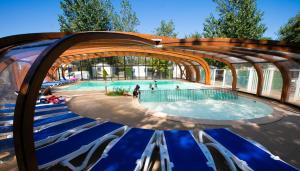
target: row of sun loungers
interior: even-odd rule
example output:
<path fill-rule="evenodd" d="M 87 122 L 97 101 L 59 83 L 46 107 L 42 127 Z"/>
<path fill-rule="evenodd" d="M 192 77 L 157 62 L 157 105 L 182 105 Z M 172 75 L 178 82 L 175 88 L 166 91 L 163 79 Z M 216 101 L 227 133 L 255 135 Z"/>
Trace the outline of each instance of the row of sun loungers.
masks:
<path fill-rule="evenodd" d="M 57 86 L 63 85 L 71 83 L 73 83 L 77 80 L 66 80 L 68 79 L 64 80 L 63 79 L 61 80 L 56 81 L 46 82 L 42 83 L 42 84 L 41 88 L 45 88 Z"/>
<path fill-rule="evenodd" d="M 154 161 L 153 154 L 158 148 L 161 170 L 168 171 L 180 171 L 184 170 L 188 171 L 199 170 L 212 171 L 217 170 L 215 161 L 209 149 L 214 148 L 221 154 L 222 154 L 231 170 L 252 170 L 263 171 L 268 170 L 277 171 L 284 171 L 289 170 L 294 171 L 299 170 L 281 160 L 270 152 L 256 143 L 240 136 L 228 129 L 205 129 L 200 131 L 197 138 L 190 130 L 164 130 L 166 131 L 136 128 L 131 128 L 125 125 L 111 122 L 100 122 L 93 119 L 82 117 L 67 110 L 56 113 L 60 110 L 66 109 L 64 105 L 42 108 L 36 107 L 36 114 L 46 117 L 35 119 L 34 124 L 34 139 L 36 148 L 35 152 L 39 169 L 47 169 L 59 165 L 74 170 L 85 170 L 96 171 L 100 170 L 115 171 L 151 170 L 151 166 Z M 0 152 L 13 150 L 13 138 L 10 137 L 0 140 Z M 100 147 L 104 147 L 104 149 L 97 159 L 92 159 L 96 152 Z M 0 129 L 7 133 L 13 129 L 10 124 L 6 128 Z"/>

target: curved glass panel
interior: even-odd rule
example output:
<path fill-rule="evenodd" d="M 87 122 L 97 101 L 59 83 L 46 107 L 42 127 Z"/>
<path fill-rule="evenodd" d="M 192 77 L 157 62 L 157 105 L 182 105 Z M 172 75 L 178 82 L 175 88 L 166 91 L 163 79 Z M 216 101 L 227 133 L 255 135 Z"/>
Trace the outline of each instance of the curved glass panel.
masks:
<path fill-rule="evenodd" d="M 235 68 L 236 68 L 237 78 L 237 88 L 241 91 L 242 91 L 255 94 L 257 90 L 257 86 L 258 80 L 257 73 L 255 69 L 252 64 L 246 63 L 244 64 L 234 64 Z"/>
<path fill-rule="evenodd" d="M 289 89 L 287 102 L 291 103 L 295 105 L 300 105 L 300 65 L 294 62 L 290 61 L 286 62 L 280 64 L 284 64 L 288 69 L 288 73 L 291 79 L 290 82 L 290 87 Z"/>
<path fill-rule="evenodd" d="M 0 137 L 1 145 L 0 149 L 1 157 L 1 162 L 7 164 L 8 168 L 17 167 L 15 156 L 13 138 L 13 128 L 14 110 L 18 92 L 27 73 L 31 66 L 39 55 L 52 43 L 56 40 L 51 40 L 49 41 L 43 41 L 25 44 L 25 45 L 18 46 L 9 50 L 4 54 L 0 58 L 0 111 L 1 109 L 0 118 L 0 122 L 1 130 Z"/>
<path fill-rule="evenodd" d="M 279 100 L 281 97 L 282 88 L 283 82 L 282 76 L 278 68 L 274 65 L 270 63 L 262 63 L 264 64 L 259 64 L 263 71 L 263 79 L 264 77 L 263 86 L 262 95 L 265 96 Z"/>
<path fill-rule="evenodd" d="M 204 85 L 205 81 L 205 72 L 202 66 L 200 65 L 196 66 L 199 68 L 200 74 L 200 83 L 203 83 Z"/>

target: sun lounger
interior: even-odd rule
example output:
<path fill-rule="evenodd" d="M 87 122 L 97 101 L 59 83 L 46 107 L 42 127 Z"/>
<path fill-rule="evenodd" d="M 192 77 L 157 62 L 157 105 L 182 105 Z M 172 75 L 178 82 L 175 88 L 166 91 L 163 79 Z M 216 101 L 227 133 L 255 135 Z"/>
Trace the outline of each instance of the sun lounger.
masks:
<path fill-rule="evenodd" d="M 115 134 L 119 132 L 124 131 L 126 127 L 120 124 L 110 122 L 106 122 L 89 128 L 73 135 L 67 138 L 36 150 L 36 156 L 39 170 L 40 169 L 48 168 L 55 165 L 59 163 L 70 168 L 72 170 L 81 170 L 85 168 L 90 158 L 96 149 L 103 143 L 109 141 L 118 137 Z M 71 160 L 84 153 L 87 153 L 84 160 L 80 166 L 75 166 L 70 163 Z"/>
<path fill-rule="evenodd" d="M 69 113 L 71 112 L 67 109 L 69 108 L 65 108 L 61 109 L 56 109 L 44 111 L 39 111 L 35 112 L 35 119 L 39 119 L 47 117 L 50 117 L 47 115 L 56 115 L 64 113 Z M 4 116 L 0 116 L 0 124 L 3 124 L 8 125 L 13 123 L 14 116 L 12 115 L 2 115 Z"/>
<path fill-rule="evenodd" d="M 0 124 L 9 125 L 11 125 L 13 122 L 14 116 L 10 115 L 6 116 L 8 115 L 3 115 L 5 116 L 0 116 Z"/>
<path fill-rule="evenodd" d="M 69 121 L 71 118 L 72 120 L 77 118 L 80 117 L 80 116 L 74 113 L 65 113 L 67 114 L 56 115 L 51 117 L 40 119 L 34 121 L 34 127 L 41 129 L 44 128 L 50 124 L 52 126 L 56 124 L 60 124 L 62 120 L 63 121 Z"/>
<path fill-rule="evenodd" d="M 15 108 L 15 105 L 17 104 L 13 103 L 7 103 L 3 104 L 0 104 L 0 107 L 3 108 Z M 50 105 L 52 104 L 46 103 L 41 103 L 38 101 L 37 100 L 36 106 Z"/>
<path fill-rule="evenodd" d="M 246 139 L 232 132 L 228 129 L 222 128 L 217 129 L 206 129 L 200 132 L 199 136 L 201 141 L 203 141 L 205 137 L 212 142 L 211 144 L 225 156 L 229 156 L 236 164 L 241 170 L 247 170 L 264 171 L 268 170 L 277 171 L 299 171 L 299 170 L 281 160 L 278 156 L 275 156 L 260 145 Z"/>
<path fill-rule="evenodd" d="M 160 141 L 159 146 L 160 144 L 160 150 L 161 164 L 162 170 L 171 171 L 184 171 L 182 170 L 191 171 L 197 171 L 199 170 L 212 171 L 216 170 L 213 159 L 209 151 L 205 145 L 197 143 L 191 131 L 183 130 L 173 130 L 169 131 L 161 131 Z"/>
<path fill-rule="evenodd" d="M 48 129 L 43 129 L 39 131 L 34 133 L 34 135 L 35 147 L 39 147 L 46 144 L 53 142 L 60 138 L 63 138 L 72 134 L 77 130 L 79 130 L 85 127 L 91 126 L 97 123 L 96 122 L 94 119 L 86 118 L 80 118 L 75 120 L 74 120 L 57 125 L 46 128 Z"/>
<path fill-rule="evenodd" d="M 13 113 L 14 112 L 14 108 L 7 108 L 3 109 L 0 109 L 0 114 Z"/>
<path fill-rule="evenodd" d="M 6 139 L 0 140 L 0 153 L 8 151 L 12 151 L 14 149 L 13 138 L 10 138 Z"/>
<path fill-rule="evenodd" d="M 9 104 L 5 103 L 7 104 L 0 104 L 0 107 L 3 108 L 14 108 L 15 106 L 15 104 L 13 103 L 7 103 Z"/>
<path fill-rule="evenodd" d="M 89 170 L 90 171 L 108 170 L 121 171 L 127 171 L 140 170 L 144 167 L 144 170 L 148 170 L 149 161 L 155 146 L 156 134 L 154 130 L 150 130 L 135 128 L 131 128 L 121 137 L 109 145 L 102 156 Z"/>
<path fill-rule="evenodd" d="M 42 105 L 37 105 L 35 106 L 35 110 L 42 110 L 50 108 L 66 108 L 67 107 L 65 103 L 53 104 L 48 104 L 50 103 Z"/>
<path fill-rule="evenodd" d="M 13 126 L 0 126 L 0 135 L 4 133 L 12 132 L 13 130 Z"/>
<path fill-rule="evenodd" d="M 92 126 L 97 123 L 94 119 L 86 118 L 78 118 L 78 119 L 67 122 L 57 125 L 49 127 L 40 131 L 34 133 L 34 137 L 36 149 L 37 148 L 41 146 L 54 142 L 71 135 L 75 133 L 75 132 L 79 130 L 87 127 Z M 0 140 L 0 146 L 1 144 L 0 152 L 13 150 L 14 146 L 13 143 L 13 137 L 5 139 Z"/>
<path fill-rule="evenodd" d="M 70 121 L 76 119 L 81 116 L 74 113 L 66 113 L 68 114 L 63 114 L 50 117 L 41 119 L 35 120 L 33 125 L 35 130 L 39 130 L 44 129 L 48 127 L 60 124 L 64 122 Z M 12 134 L 13 128 L 12 124 L 7 126 L 0 126 L 0 135 L 7 134 Z"/>
<path fill-rule="evenodd" d="M 67 106 L 63 103 L 59 104 L 50 104 L 40 105 L 35 107 L 35 111 L 48 110 L 52 108 L 59 109 L 63 108 L 67 108 Z M 5 115 L 4 114 L 8 115 L 9 114 L 13 114 L 15 109 L 14 110 L 14 106 L 13 108 L 8 108 L 0 109 L 0 116 L 1 114 Z"/>

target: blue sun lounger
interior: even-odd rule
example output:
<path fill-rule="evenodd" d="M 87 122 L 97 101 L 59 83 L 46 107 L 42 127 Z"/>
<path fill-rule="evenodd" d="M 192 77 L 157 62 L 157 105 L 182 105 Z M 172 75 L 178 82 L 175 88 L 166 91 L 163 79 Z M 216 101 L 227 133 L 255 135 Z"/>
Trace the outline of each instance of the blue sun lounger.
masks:
<path fill-rule="evenodd" d="M 37 102 L 36 105 L 36 109 L 42 108 L 53 105 L 59 105 L 57 106 L 61 105 L 65 105 L 65 103 L 53 104 L 47 103 L 43 103 Z M 15 105 L 17 104 L 11 103 L 7 103 L 5 104 L 0 104 L 0 107 L 5 109 L 6 108 L 15 108 Z"/>
<path fill-rule="evenodd" d="M 77 131 L 84 128 L 95 125 L 97 123 L 94 119 L 86 118 L 81 118 L 74 120 L 57 125 L 49 127 L 38 132 L 34 132 L 35 147 L 37 148 L 43 145 L 49 144 L 71 135 L 73 134 Z M 14 147 L 13 142 L 13 137 L 5 139 L 0 140 L 0 152 L 13 150 Z"/>
<path fill-rule="evenodd" d="M 156 137 L 156 133 L 154 130 L 150 130 L 137 128 L 131 128 L 121 137 L 113 141 L 107 148 L 104 152 L 102 156 L 88 171 L 97 171 L 101 170 L 110 171 L 127 171 L 140 170 L 144 167 L 144 170 L 148 170 L 150 158 L 154 149 L 155 145 Z"/>
<path fill-rule="evenodd" d="M 299 170 L 279 159 L 279 157 L 274 155 L 263 147 L 236 134 L 232 132 L 228 129 L 222 128 L 217 129 L 205 129 L 204 131 L 200 131 L 200 135 L 199 135 L 201 142 L 206 138 L 212 142 L 211 144 L 224 155 L 229 156 L 236 164 L 241 170 L 250 171 L 248 170 L 261 171 L 271 170 L 274 171 L 299 171 Z"/>
<path fill-rule="evenodd" d="M 3 108 L 5 109 L 0 109 L 0 114 L 7 114 L 14 113 L 14 108 Z"/>
<path fill-rule="evenodd" d="M 13 138 L 10 138 L 6 139 L 0 140 L 0 153 L 8 151 L 12 151 L 14 149 Z"/>
<path fill-rule="evenodd" d="M 45 111 L 49 111 L 63 109 L 67 109 L 68 107 L 64 104 L 49 104 L 41 106 L 37 106 L 36 105 L 35 110 L 36 113 Z M 14 108 L 6 108 L 4 109 L 0 109 L 0 117 L 7 116 L 13 116 L 14 114 Z"/>
<path fill-rule="evenodd" d="M 37 111 L 42 110 L 46 110 L 50 108 L 66 108 L 68 107 L 64 104 L 66 103 L 62 103 L 58 104 L 48 104 L 35 106 L 35 110 Z M 0 109 L 0 114 L 13 114 L 15 109 L 14 110 L 14 106 L 13 108 L 6 108 Z"/>
<path fill-rule="evenodd" d="M 94 119 L 88 118 L 80 118 L 74 120 L 57 125 L 46 128 L 34 133 L 34 137 L 35 145 L 36 148 L 46 144 L 48 144 L 57 140 L 68 136 L 72 134 L 76 131 L 89 126 L 96 124 L 96 122 Z"/>
<path fill-rule="evenodd" d="M 57 125 L 62 123 L 65 122 L 76 119 L 81 116 L 74 113 L 66 113 L 68 114 L 63 114 L 50 117 L 41 119 L 35 120 L 33 125 L 35 130 L 39 130 L 47 128 L 47 127 Z M 13 129 L 13 126 L 9 125 L 10 126 L 0 126 L 0 135 L 5 134 L 12 133 Z"/>
<path fill-rule="evenodd" d="M 56 109 L 44 111 L 39 111 L 35 112 L 34 117 L 35 115 L 35 119 L 39 119 L 47 117 L 50 117 L 46 115 L 58 115 L 64 113 L 69 113 L 71 112 L 67 109 L 69 108 L 65 108 L 61 109 Z M 14 116 L 12 115 L 6 115 L 4 116 L 0 116 L 0 124 L 12 124 L 13 122 Z"/>
<path fill-rule="evenodd" d="M 161 164 L 162 170 L 171 171 L 181 171 L 185 170 L 190 171 L 197 171 L 199 170 L 212 171 L 216 170 L 216 168 L 212 157 L 209 151 L 205 145 L 200 143 L 197 143 L 191 131 L 183 130 L 172 130 L 168 131 L 161 131 L 160 142 L 159 141 L 160 150 L 160 154 Z"/>
<path fill-rule="evenodd" d="M 15 104 L 13 103 L 6 103 L 4 104 L 0 104 L 0 107 L 5 108 L 14 108 L 15 106 Z"/>
<path fill-rule="evenodd" d="M 39 111 L 35 112 L 34 116 L 36 117 L 37 116 L 41 116 L 50 114 L 59 113 L 63 113 L 70 112 L 68 108 L 65 108 L 61 109 L 56 109 L 44 111 Z"/>
<path fill-rule="evenodd" d="M 46 118 L 39 119 L 34 121 L 34 127 L 40 129 L 44 129 L 44 128 L 49 126 L 50 123 L 50 126 L 56 125 L 61 123 L 61 121 L 68 121 L 76 119 L 81 116 L 76 114 L 71 112 L 72 113 L 69 113 L 58 115 L 53 116 Z"/>
<path fill-rule="evenodd" d="M 13 131 L 13 126 L 0 126 L 0 134 L 8 133 Z"/>
<path fill-rule="evenodd" d="M 81 131 L 81 132 L 74 134 L 67 138 L 36 150 L 35 154 L 37 159 L 38 167 L 40 169 L 48 168 L 55 165 L 59 163 L 64 166 L 68 167 L 72 170 L 80 170 L 84 169 L 87 165 L 90 158 L 94 152 L 99 146 L 105 142 L 110 141 L 118 137 L 119 136 L 114 135 L 119 132 L 124 132 L 126 128 L 124 125 L 110 122 L 106 122 Z M 84 161 L 82 162 L 80 166 L 74 166 L 70 161 L 80 155 L 86 153 Z"/>

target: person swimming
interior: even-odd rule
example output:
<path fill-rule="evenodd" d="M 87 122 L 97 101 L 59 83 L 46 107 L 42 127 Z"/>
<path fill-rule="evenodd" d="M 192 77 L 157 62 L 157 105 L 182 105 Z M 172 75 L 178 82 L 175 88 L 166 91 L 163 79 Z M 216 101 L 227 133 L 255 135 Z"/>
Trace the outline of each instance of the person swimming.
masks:
<path fill-rule="evenodd" d="M 179 90 L 179 85 L 176 85 L 176 90 Z"/>
<path fill-rule="evenodd" d="M 156 89 L 157 87 L 157 81 L 155 79 L 154 83 L 155 81 L 154 86 Z"/>

